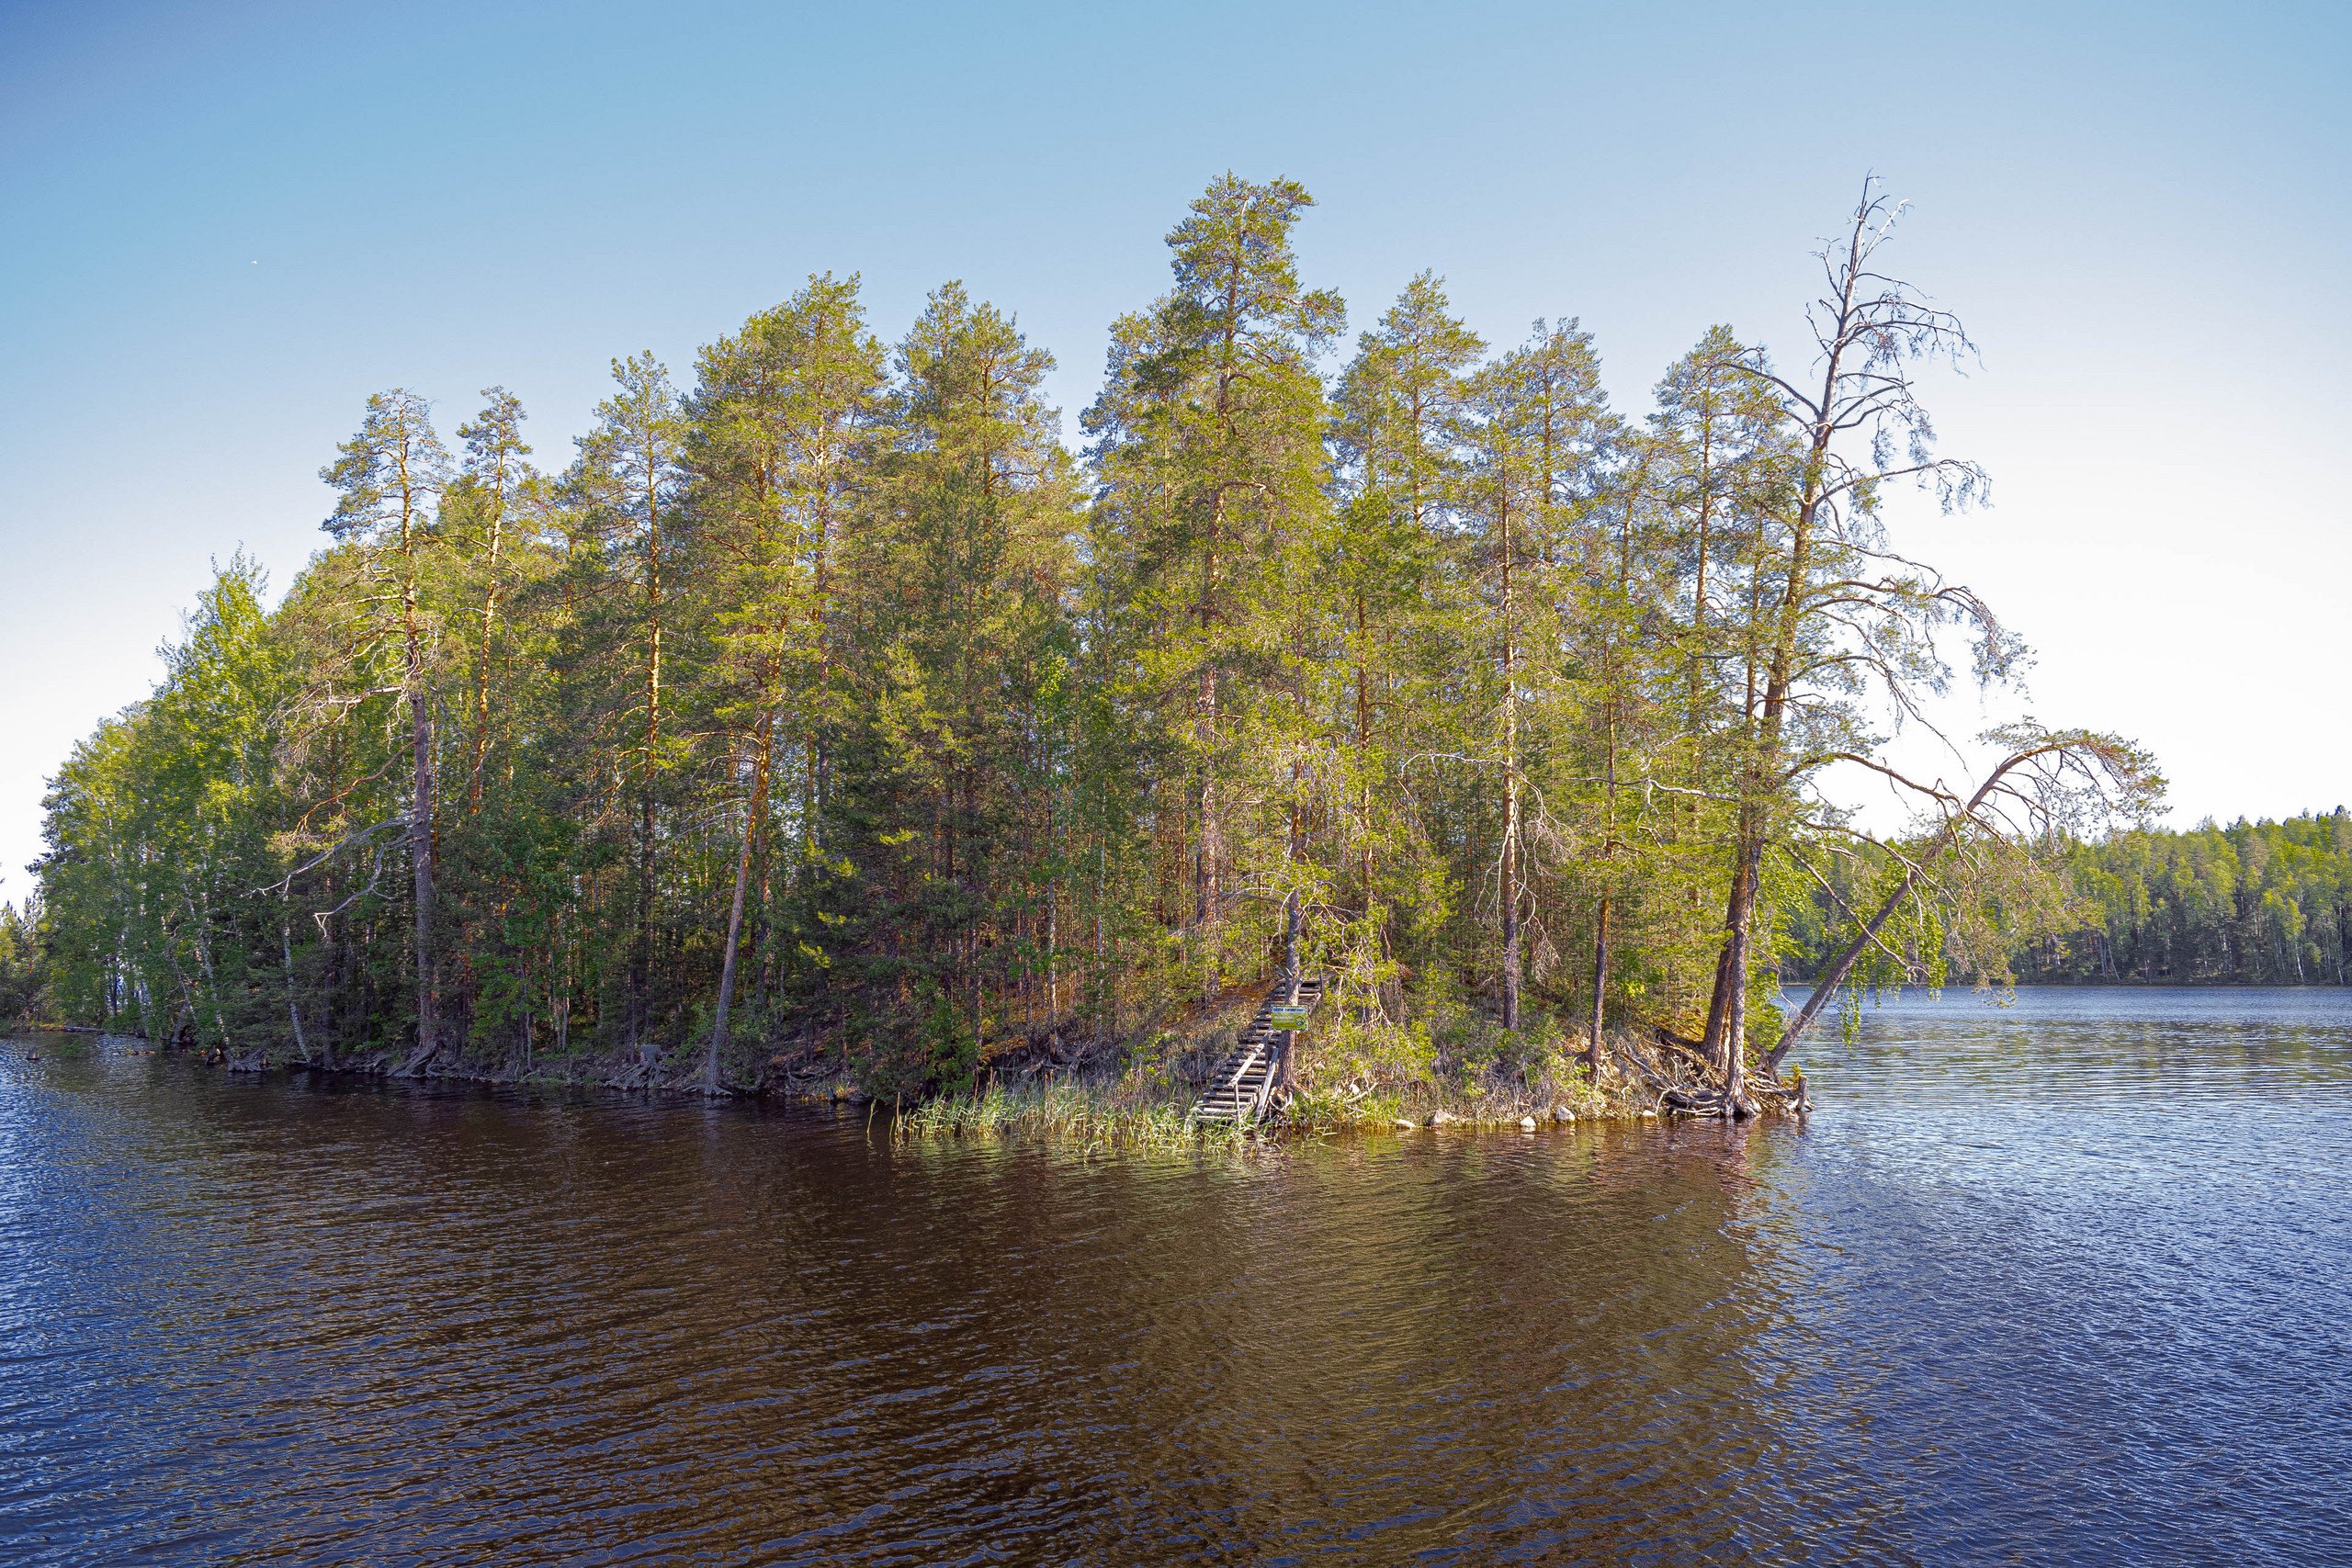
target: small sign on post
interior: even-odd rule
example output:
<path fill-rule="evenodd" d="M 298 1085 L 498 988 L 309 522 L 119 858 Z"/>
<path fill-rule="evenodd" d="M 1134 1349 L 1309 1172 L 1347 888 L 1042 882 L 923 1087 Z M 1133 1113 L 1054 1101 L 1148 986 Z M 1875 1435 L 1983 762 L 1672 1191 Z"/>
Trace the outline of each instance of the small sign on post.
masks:
<path fill-rule="evenodd" d="M 1299 1005 L 1277 1005 L 1270 1010 L 1271 1027 L 1277 1030 L 1296 1031 L 1306 1027 L 1308 1008 Z"/>

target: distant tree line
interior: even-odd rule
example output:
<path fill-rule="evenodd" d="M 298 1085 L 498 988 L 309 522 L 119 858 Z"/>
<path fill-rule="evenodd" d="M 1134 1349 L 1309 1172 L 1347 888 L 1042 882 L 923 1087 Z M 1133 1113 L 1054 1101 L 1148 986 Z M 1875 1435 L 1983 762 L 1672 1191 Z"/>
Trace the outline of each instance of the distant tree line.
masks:
<path fill-rule="evenodd" d="M 2050 855 L 2064 901 L 2007 954 L 2007 977 L 2024 984 L 2346 985 L 2352 971 L 2352 815 L 2341 807 L 2329 813 L 2178 829 L 2132 828 L 2055 848 Z M 1790 976 L 1805 976 L 1826 963 L 1837 949 L 1841 904 L 1892 863 L 1883 851 L 1869 845 L 1831 863 L 1826 886 L 1816 886 L 1809 913 L 1792 918 Z M 1896 977 L 1883 961 L 1880 975 L 1861 968 L 1863 979 Z M 1918 978 L 1928 972 L 1915 953 L 1905 955 Z"/>
<path fill-rule="evenodd" d="M 1811 943 L 1866 964 L 1901 921 L 1932 919 L 1943 951 L 1982 966 L 2058 915 L 2048 845 L 2098 810 L 2154 798 L 2147 759 L 2110 737 L 2020 728 L 1999 734 L 2001 766 L 1973 795 L 1913 784 L 1915 831 L 1872 840 L 1817 799 L 1815 778 L 1840 759 L 1883 769 L 1869 715 L 1942 685 L 1947 635 L 1999 682 L 2019 649 L 1975 595 L 1891 550 L 1879 520 L 1888 486 L 1917 483 L 1962 507 L 1983 477 L 1935 452 L 1912 372 L 1972 352 L 1958 321 L 1880 270 L 1895 209 L 1873 189 L 1824 251 L 1811 365 L 1788 372 L 1723 326 L 1667 368 L 1638 415 L 1610 407 L 1590 335 L 1560 320 L 1495 353 L 1423 274 L 1342 354 L 1342 302 L 1301 279 L 1291 243 L 1306 192 L 1223 176 L 1170 232 L 1170 291 L 1118 321 L 1078 454 L 1039 393 L 1052 362 L 1005 312 L 945 284 L 892 344 L 869 327 L 855 278 L 821 276 L 701 350 L 684 388 L 649 354 L 614 361 L 612 392 L 560 468 L 538 466 L 519 401 L 494 387 L 446 439 L 417 393 L 379 393 L 322 475 L 336 498 L 324 547 L 276 605 L 242 556 L 203 594 L 153 697 L 99 727 L 52 781 L 40 916 L 49 998 L 63 1014 L 241 1053 L 436 1073 L 623 1052 L 715 1087 L 755 1081 L 777 1054 L 832 1056 L 885 1091 L 961 1083 L 1008 1040 L 1114 1039 L 1142 1052 L 1186 1006 L 1227 987 L 1313 967 L 1340 1001 L 1326 1048 L 1354 1068 L 1423 1072 L 1542 1053 L 1596 1065 L 1604 1029 L 1636 1021 L 1684 1036 L 1735 1106 L 1813 1015 L 1778 1016 L 1778 974 Z M 1895 872 L 1845 894 L 1826 931 L 1815 894 L 1860 847 Z"/>
<path fill-rule="evenodd" d="M 48 964 L 38 899 L 28 899 L 20 904 L 0 904 L 0 1029 L 20 1021 L 30 1021 L 44 1004 Z"/>
<path fill-rule="evenodd" d="M 2209 820 L 2188 831 L 2126 831 L 2073 851 L 2073 876 L 2093 920 L 2068 935 L 2052 934 L 2027 946 L 2018 958 L 2020 978 L 2054 981 L 2154 981 L 2277 985 L 2345 985 L 2352 969 L 2352 817 L 2341 806 L 2332 812 L 2219 827 Z"/>

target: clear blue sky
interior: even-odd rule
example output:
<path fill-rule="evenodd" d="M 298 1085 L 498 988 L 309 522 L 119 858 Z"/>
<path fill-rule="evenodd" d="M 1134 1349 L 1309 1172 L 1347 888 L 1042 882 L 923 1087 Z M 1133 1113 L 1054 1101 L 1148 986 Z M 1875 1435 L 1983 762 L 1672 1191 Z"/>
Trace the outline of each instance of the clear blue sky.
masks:
<path fill-rule="evenodd" d="M 1296 176 L 1321 200 L 1300 236 L 1306 270 L 1369 321 L 1417 268 L 1441 271 L 1475 327 L 1508 342 L 1537 316 L 1577 315 L 1598 333 L 1619 405 L 1638 408 L 1660 367 L 1717 320 L 1796 355 L 1810 242 L 1833 227 L 1868 168 L 1917 204 L 1895 258 L 1976 333 L 1984 369 L 1934 391 L 1946 447 L 1992 469 L 1996 507 L 1958 523 L 1905 513 L 1902 540 L 1984 592 L 2041 651 L 2032 706 L 2043 718 L 2120 728 L 2154 746 L 2175 782 L 2176 818 L 2286 813 L 2352 798 L 2344 603 L 2352 544 L 2338 457 L 2352 413 L 2347 375 L 2352 7 L 2340 5 L 0 5 L 0 897 L 26 891 L 42 778 L 100 715 L 138 698 L 212 558 L 244 544 L 286 584 L 321 539 L 318 470 L 375 389 L 415 386 L 454 423 L 493 380 L 525 398 L 543 461 L 564 463 L 616 355 L 650 346 L 684 377 L 694 348 L 824 268 L 863 273 L 877 328 L 895 334 L 931 286 L 960 276 L 1061 357 L 1055 390 L 1073 417 L 1094 389 L 1109 319 L 1165 288 L 1164 232 L 1212 173 Z"/>

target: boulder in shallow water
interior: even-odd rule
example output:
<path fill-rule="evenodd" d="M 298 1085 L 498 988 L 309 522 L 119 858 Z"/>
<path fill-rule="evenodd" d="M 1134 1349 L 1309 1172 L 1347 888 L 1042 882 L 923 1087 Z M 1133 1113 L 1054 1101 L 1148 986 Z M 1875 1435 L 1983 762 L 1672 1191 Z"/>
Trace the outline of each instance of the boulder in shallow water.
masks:
<path fill-rule="evenodd" d="M 1523 1116 L 1520 1119 L 1519 1125 L 1522 1131 L 1534 1131 L 1537 1127 L 1536 1120 L 1532 1116 Z"/>
<path fill-rule="evenodd" d="M 1559 1123 L 1573 1123 L 1576 1119 L 1575 1113 L 1563 1104 L 1556 1104 L 1551 1108 L 1551 1117 L 1554 1122 Z"/>
<path fill-rule="evenodd" d="M 1397 1118 L 1394 1123 L 1395 1127 L 1399 1130 L 1416 1130 L 1419 1124 L 1408 1119 Z"/>
<path fill-rule="evenodd" d="M 1439 1110 L 1430 1113 L 1426 1122 L 1427 1126 L 1434 1128 L 1454 1122 L 1458 1119 L 1444 1110 Z"/>

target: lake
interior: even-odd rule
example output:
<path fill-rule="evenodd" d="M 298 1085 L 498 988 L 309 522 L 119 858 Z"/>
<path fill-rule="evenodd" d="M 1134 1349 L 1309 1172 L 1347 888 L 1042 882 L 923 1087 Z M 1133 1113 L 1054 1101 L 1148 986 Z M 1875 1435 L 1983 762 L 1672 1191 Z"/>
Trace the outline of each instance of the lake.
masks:
<path fill-rule="evenodd" d="M 1961 992 L 1890 1003 L 1804 1055 L 1820 1106 L 1802 1126 L 1645 1125 L 1340 1138 L 1246 1161 L 953 1143 L 895 1146 L 864 1114 L 234 1077 L 113 1041 L 0 1044 L 0 1558 L 13 1563 L 239 1563 L 2300 1562 L 2352 1561 L 2352 995 L 2343 991 L 2032 991 L 2002 1010 Z"/>

